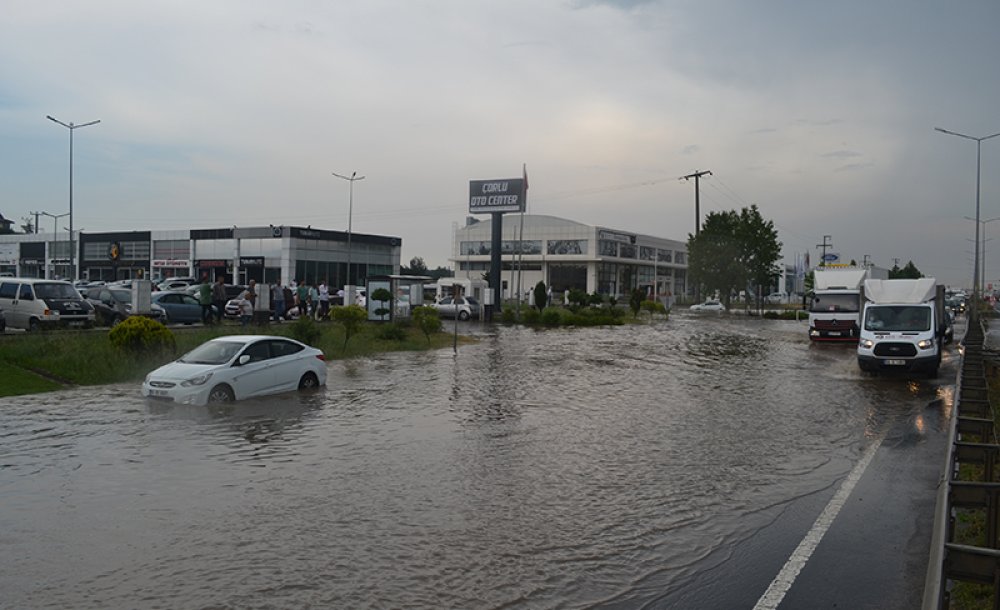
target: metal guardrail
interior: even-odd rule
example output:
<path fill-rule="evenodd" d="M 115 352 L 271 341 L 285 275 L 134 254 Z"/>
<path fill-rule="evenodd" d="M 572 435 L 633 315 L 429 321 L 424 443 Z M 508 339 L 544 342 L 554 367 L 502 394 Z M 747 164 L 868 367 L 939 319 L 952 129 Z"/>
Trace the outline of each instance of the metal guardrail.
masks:
<path fill-rule="evenodd" d="M 961 368 L 958 376 L 954 412 L 949 433 L 949 450 L 939 486 L 928 569 L 922 606 L 924 610 L 942 610 L 950 607 L 950 592 L 956 582 L 969 582 L 993 587 L 993 609 L 1000 610 L 1000 483 L 996 480 L 1000 474 L 1000 446 L 996 442 L 993 412 L 990 403 L 983 352 L 984 332 L 981 324 L 975 319 L 970 321 L 964 340 Z M 981 512 L 985 520 L 985 546 L 954 543 L 959 510 Z M 977 481 L 958 481 L 959 467 L 964 464 L 978 465 L 983 477 Z"/>

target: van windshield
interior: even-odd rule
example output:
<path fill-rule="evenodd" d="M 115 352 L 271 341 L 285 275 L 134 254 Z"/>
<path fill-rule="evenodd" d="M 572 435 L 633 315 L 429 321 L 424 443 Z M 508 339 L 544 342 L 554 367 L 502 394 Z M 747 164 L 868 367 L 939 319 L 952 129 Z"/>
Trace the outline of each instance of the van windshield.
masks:
<path fill-rule="evenodd" d="M 810 312 L 835 312 L 856 313 L 860 311 L 859 294 L 855 293 L 835 293 L 831 294 L 818 294 L 813 296 L 810 306 Z"/>
<path fill-rule="evenodd" d="M 918 332 L 928 331 L 931 327 L 931 310 L 928 306 L 906 305 L 897 306 L 869 306 L 865 315 L 864 328 L 871 331 Z"/>
<path fill-rule="evenodd" d="M 67 283 L 52 282 L 50 283 L 34 283 L 34 290 L 37 298 L 44 299 L 80 299 L 79 294 L 73 286 Z"/>

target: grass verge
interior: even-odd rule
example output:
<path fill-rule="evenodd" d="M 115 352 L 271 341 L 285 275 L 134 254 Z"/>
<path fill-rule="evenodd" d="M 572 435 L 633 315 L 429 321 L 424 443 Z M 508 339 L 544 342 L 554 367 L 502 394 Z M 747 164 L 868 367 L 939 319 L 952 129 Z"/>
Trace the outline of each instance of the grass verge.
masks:
<path fill-rule="evenodd" d="M 69 385 L 85 386 L 134 381 L 139 382 L 153 369 L 173 360 L 207 340 L 223 335 L 258 334 L 292 336 L 292 323 L 244 327 L 231 324 L 207 327 L 171 328 L 176 340 L 176 350 L 172 353 L 150 354 L 140 356 L 114 348 L 106 331 L 55 331 L 32 334 L 7 335 L 0 338 L 0 396 L 10 396 L 50 391 Z M 384 323 L 367 323 L 349 339 L 345 349 L 343 328 L 331 322 L 316 323 L 319 333 L 312 345 L 323 350 L 328 360 L 369 356 L 383 352 L 414 351 L 452 347 L 453 337 L 443 332 L 432 334 L 429 340 L 418 330 L 406 327 L 392 339 L 384 338 Z M 460 343 L 471 343 L 473 339 L 459 336 Z"/>

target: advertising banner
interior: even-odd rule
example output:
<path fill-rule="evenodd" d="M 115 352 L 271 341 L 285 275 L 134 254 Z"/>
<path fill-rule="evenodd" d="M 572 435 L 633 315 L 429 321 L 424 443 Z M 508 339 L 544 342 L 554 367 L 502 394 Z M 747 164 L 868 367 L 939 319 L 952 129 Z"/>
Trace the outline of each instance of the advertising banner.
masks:
<path fill-rule="evenodd" d="M 469 213 L 473 214 L 519 212 L 524 212 L 526 199 L 525 192 L 525 180 L 521 178 L 512 178 L 510 179 L 480 180 L 470 181 Z"/>

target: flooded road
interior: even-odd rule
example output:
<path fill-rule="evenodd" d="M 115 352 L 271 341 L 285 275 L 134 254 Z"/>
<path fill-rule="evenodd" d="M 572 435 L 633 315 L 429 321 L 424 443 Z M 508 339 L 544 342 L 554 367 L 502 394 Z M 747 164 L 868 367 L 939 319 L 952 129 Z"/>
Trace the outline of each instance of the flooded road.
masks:
<path fill-rule="evenodd" d="M 947 354 L 939 379 L 929 382 L 863 377 L 850 347 L 809 345 L 803 323 L 680 313 L 663 323 L 613 328 L 538 331 L 498 327 L 455 355 L 450 350 L 331 363 L 328 387 L 311 394 L 290 394 L 219 409 L 145 404 L 136 385 L 109 386 L 0 400 L 0 606 L 15 608 L 503 608 L 660 607 L 682 588 L 691 600 L 699 574 L 716 569 L 801 499 L 831 493 L 878 431 L 934 401 L 954 378 L 956 352 Z M 762 591 L 750 591 L 750 607 Z"/>

